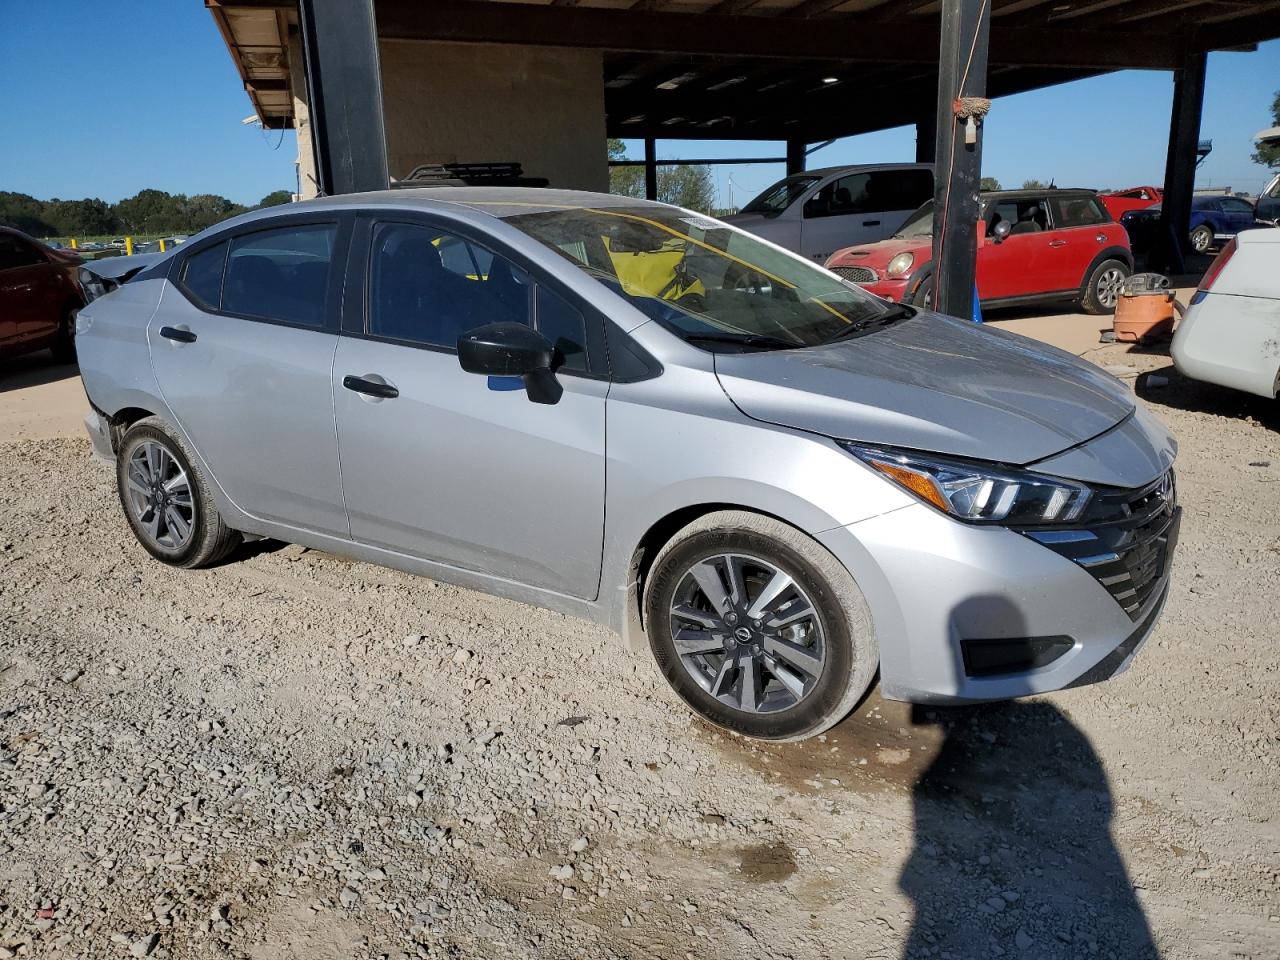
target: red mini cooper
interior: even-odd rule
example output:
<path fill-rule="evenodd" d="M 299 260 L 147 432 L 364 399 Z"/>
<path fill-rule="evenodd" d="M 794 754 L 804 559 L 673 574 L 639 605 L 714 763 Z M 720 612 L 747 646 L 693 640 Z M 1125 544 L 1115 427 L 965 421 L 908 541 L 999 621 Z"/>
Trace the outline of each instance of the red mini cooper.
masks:
<path fill-rule="evenodd" d="M 1060 189 L 991 192 L 982 197 L 976 284 L 983 307 L 1051 301 L 1072 301 L 1094 314 L 1113 313 L 1124 283 L 1134 269 L 1127 231 L 1113 220 L 1093 191 Z M 826 268 L 886 299 L 928 307 L 932 301 L 932 251 L 933 201 L 920 207 L 893 237 L 876 243 L 840 249 L 826 261 Z"/>

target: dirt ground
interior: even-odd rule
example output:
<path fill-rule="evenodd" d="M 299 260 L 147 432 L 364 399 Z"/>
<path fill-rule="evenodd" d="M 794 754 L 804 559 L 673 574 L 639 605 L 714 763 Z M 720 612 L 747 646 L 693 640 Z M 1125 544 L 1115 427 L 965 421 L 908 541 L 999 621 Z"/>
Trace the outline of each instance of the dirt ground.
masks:
<path fill-rule="evenodd" d="M 628 656 L 609 632 L 584 622 L 302 548 L 267 542 L 244 548 L 217 569 L 179 573 L 151 561 L 127 532 L 108 470 L 91 459 L 78 425 L 78 381 L 30 362 L 0 368 L 0 957 L 456 958 L 1089 958 L 1280 958 L 1280 644 L 1280 411 L 1275 404 L 1179 378 L 1163 350 L 1089 346 L 1093 319 L 1073 317 L 1051 332 L 1083 339 L 1085 356 L 1126 378 L 1177 434 L 1184 523 L 1170 600 L 1162 623 L 1127 674 L 1101 685 L 983 708 L 921 710 L 872 697 L 830 735 L 797 746 L 758 746 L 713 732 L 679 706 L 647 659 Z"/>

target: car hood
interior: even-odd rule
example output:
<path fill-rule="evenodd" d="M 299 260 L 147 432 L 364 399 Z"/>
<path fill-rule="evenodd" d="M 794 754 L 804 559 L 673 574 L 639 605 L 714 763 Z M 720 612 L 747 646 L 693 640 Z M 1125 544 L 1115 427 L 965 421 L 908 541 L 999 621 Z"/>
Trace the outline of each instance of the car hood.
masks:
<path fill-rule="evenodd" d="M 893 257 L 904 252 L 912 252 L 916 256 L 915 265 L 925 262 L 931 256 L 931 241 L 917 238 L 890 238 L 875 243 L 859 245 L 838 250 L 827 259 L 827 266 L 852 266 L 857 265 L 880 268 L 886 266 Z"/>
<path fill-rule="evenodd" d="M 1014 334 L 926 312 L 882 330 L 831 345 L 780 351 L 716 354 L 714 368 L 725 393 L 744 414 L 757 420 L 838 438 L 1019 465 L 1039 460 L 1098 436 L 1131 415 L 1136 403 L 1122 382 L 1070 354 Z"/>

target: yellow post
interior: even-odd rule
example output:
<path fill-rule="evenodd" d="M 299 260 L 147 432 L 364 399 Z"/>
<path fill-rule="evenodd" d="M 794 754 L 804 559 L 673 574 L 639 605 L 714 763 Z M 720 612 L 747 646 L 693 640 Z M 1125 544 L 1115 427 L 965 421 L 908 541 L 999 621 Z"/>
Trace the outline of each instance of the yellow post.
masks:
<path fill-rule="evenodd" d="M 73 236 L 70 240 L 70 249 L 77 249 L 77 240 Z"/>
<path fill-rule="evenodd" d="M 166 252 L 166 242 L 163 238 L 158 241 L 159 243 L 159 252 L 163 253 Z"/>
<path fill-rule="evenodd" d="M 133 256 L 133 238 L 130 236 L 125 236 L 125 250 L 126 256 Z"/>

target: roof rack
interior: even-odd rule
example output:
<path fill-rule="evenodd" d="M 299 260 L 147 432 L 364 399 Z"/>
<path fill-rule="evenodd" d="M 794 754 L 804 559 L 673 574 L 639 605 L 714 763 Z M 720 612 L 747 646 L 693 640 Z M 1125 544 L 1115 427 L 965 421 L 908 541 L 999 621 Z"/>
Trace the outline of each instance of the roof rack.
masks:
<path fill-rule="evenodd" d="M 500 186 L 547 187 L 549 182 L 546 178 L 524 176 L 520 162 L 491 162 L 487 163 L 463 163 L 419 164 L 403 179 L 392 182 L 392 187 L 406 189 L 427 186 Z"/>

